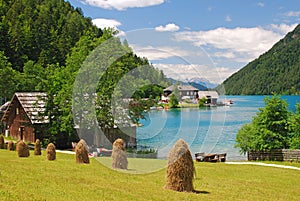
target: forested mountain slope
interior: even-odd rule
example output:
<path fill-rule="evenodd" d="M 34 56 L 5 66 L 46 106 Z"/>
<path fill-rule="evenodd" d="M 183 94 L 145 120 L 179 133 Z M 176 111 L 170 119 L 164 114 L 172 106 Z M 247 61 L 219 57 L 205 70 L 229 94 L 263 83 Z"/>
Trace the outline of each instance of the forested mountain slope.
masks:
<path fill-rule="evenodd" d="M 1 20 L 0 23 L 0 51 L 4 51 L 6 57 L 8 57 L 14 69 L 22 72 L 24 64 L 30 60 L 37 62 L 43 65 L 59 63 L 61 65 L 65 64 L 66 57 L 70 50 L 80 38 L 83 35 L 87 32 L 93 32 L 98 36 L 102 35 L 102 31 L 96 27 L 92 25 L 91 19 L 83 17 L 83 14 L 80 8 L 74 9 L 68 2 L 57 0 L 1 0 L 0 9 Z"/>
<path fill-rule="evenodd" d="M 224 81 L 223 84 L 228 95 L 262 95 L 275 93 L 278 94 L 300 94 L 300 24 L 295 29 L 278 42 L 268 51 L 247 65 Z"/>
<path fill-rule="evenodd" d="M 76 138 L 75 125 L 74 120 L 81 119 L 90 120 L 87 111 L 91 108 L 82 108 L 82 113 L 76 114 L 72 109 L 74 87 L 77 79 L 83 79 L 85 86 L 77 86 L 78 89 L 94 88 L 90 98 L 86 98 L 87 92 L 77 95 L 95 102 L 98 124 L 102 127 L 114 127 L 116 122 L 111 109 L 112 95 L 118 94 L 120 98 L 130 98 L 125 95 L 132 94 L 131 89 L 138 89 L 146 85 L 155 84 L 162 87 L 167 87 L 169 83 L 162 71 L 155 69 L 146 58 L 141 58 L 136 55 L 129 46 L 126 40 L 122 41 L 116 35 L 117 31 L 109 28 L 102 30 L 93 25 L 91 19 L 84 16 L 80 8 L 73 8 L 68 2 L 61 0 L 0 0 L 0 99 L 2 103 L 10 100 L 15 92 L 30 92 L 39 91 L 47 93 L 46 114 L 41 114 L 49 117 L 49 131 L 45 134 L 52 141 L 59 139 L 70 142 Z M 96 81 L 89 85 L 90 77 L 79 77 L 83 65 L 90 67 L 82 71 L 94 76 Z M 94 119 L 91 127 L 96 125 Z M 139 112 L 133 113 L 139 117 Z M 123 79 L 122 85 L 118 83 Z"/>

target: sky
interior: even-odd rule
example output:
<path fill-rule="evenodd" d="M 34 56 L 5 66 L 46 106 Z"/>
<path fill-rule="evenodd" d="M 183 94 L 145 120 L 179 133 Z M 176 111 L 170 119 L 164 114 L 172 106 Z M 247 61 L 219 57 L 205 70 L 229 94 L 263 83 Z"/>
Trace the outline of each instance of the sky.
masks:
<path fill-rule="evenodd" d="M 295 0 L 69 0 L 72 6 L 81 8 L 85 17 L 90 17 L 98 28 L 113 27 L 119 31 L 119 37 L 127 40 L 130 46 L 138 56 L 146 57 L 155 67 L 163 71 L 169 77 L 180 80 L 186 80 L 194 78 L 203 78 L 217 84 L 222 83 L 225 79 L 268 50 L 288 33 L 294 29 L 300 21 L 300 2 Z"/>

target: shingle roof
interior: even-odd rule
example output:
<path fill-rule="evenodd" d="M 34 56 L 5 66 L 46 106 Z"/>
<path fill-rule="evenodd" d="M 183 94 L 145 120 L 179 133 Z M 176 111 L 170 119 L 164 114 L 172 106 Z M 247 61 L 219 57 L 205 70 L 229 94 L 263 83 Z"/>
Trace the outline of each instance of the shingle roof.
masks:
<path fill-rule="evenodd" d="M 7 102 L 0 107 L 0 113 L 4 113 L 7 109 L 10 103 L 10 101 Z"/>
<path fill-rule="evenodd" d="M 46 93 L 40 92 L 17 92 L 19 93 L 15 93 L 10 104 L 5 112 L 3 116 L 2 121 L 5 121 L 8 116 L 10 111 L 12 108 L 12 103 L 15 98 L 17 98 L 20 103 L 24 109 L 24 110 L 32 124 L 44 123 L 48 123 L 49 122 L 48 117 L 43 115 L 46 109 L 46 100 L 47 96 Z"/>
<path fill-rule="evenodd" d="M 218 92 L 216 91 L 200 91 L 198 92 L 199 98 L 201 98 L 209 96 L 212 98 L 214 98 L 218 99 L 219 97 Z"/>

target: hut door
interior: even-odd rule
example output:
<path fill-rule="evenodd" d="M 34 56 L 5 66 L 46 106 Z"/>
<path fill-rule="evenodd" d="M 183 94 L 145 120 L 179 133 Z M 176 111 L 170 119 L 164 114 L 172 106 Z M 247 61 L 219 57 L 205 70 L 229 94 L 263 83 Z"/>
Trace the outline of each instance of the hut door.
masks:
<path fill-rule="evenodd" d="M 23 126 L 21 127 L 20 128 L 20 139 L 23 140 L 24 138 L 24 132 L 25 128 Z"/>

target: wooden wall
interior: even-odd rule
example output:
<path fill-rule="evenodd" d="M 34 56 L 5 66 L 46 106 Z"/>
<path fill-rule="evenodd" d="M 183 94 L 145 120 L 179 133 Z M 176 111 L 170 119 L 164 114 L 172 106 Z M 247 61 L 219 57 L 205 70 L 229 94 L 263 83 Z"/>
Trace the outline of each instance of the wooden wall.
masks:
<path fill-rule="evenodd" d="M 13 100 L 13 104 L 10 112 L 8 118 L 7 125 L 9 128 L 9 132 L 11 137 L 18 140 L 24 140 L 28 142 L 35 142 L 35 138 L 34 129 L 28 118 L 24 109 L 16 98 Z"/>
<path fill-rule="evenodd" d="M 261 161 L 265 160 L 276 161 L 291 161 L 300 162 L 300 149 L 293 150 L 287 149 L 277 149 L 279 150 L 263 151 L 249 151 L 247 154 L 249 162 L 250 161 L 261 160 Z"/>

